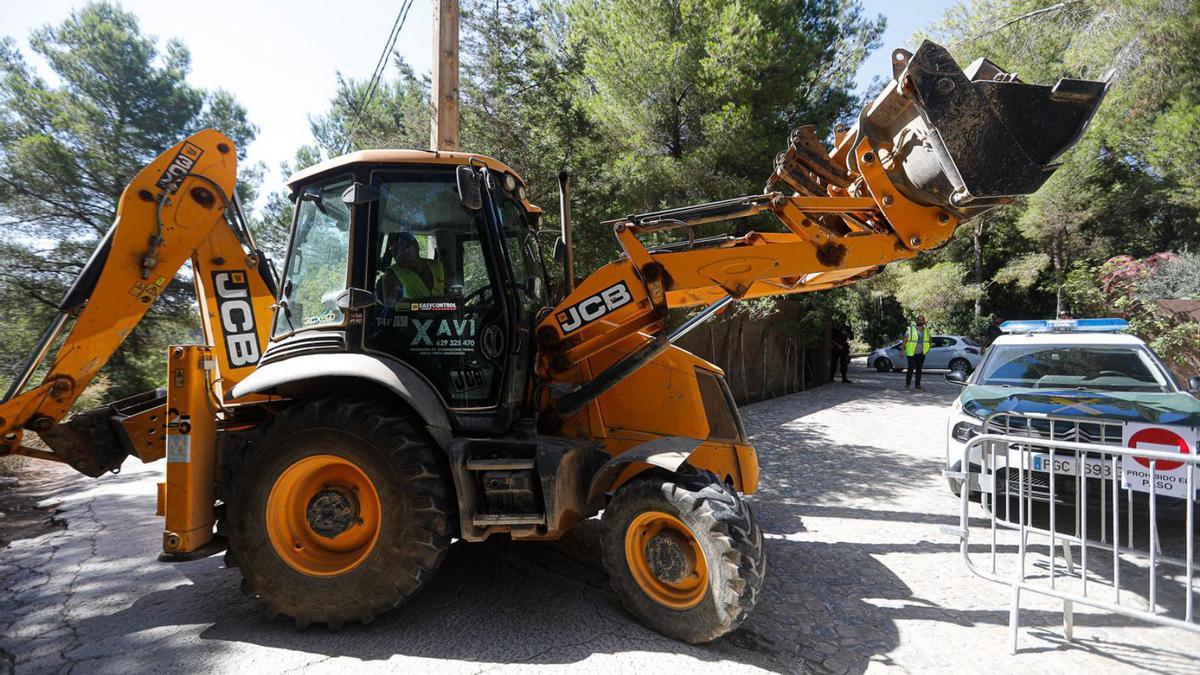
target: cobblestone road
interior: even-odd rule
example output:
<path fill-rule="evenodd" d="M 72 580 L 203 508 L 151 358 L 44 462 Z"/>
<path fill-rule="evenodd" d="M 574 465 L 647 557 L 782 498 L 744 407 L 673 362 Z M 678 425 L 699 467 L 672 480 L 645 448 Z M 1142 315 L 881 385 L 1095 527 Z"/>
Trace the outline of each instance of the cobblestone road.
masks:
<path fill-rule="evenodd" d="M 770 571 L 765 596 L 743 629 L 712 645 L 695 648 L 662 638 L 630 620 L 607 587 L 596 544 L 598 523 L 589 520 L 556 544 L 516 544 L 498 539 L 481 545 L 455 544 L 438 576 L 414 602 L 367 627 L 348 627 L 339 635 L 316 629 L 299 633 L 281 621 L 264 621 L 256 603 L 238 594 L 238 574 L 213 558 L 174 566 L 156 563 L 162 521 L 153 516 L 154 486 L 162 467 L 130 464 L 122 474 L 95 481 L 52 472 L 26 478 L 22 490 L 63 500 L 59 515 L 69 527 L 0 549 L 0 672 L 128 672 L 161 669 L 222 672 L 363 671 L 466 673 L 565 669 L 589 672 L 855 672 L 883 670 L 914 672 L 1072 672 L 1146 669 L 1162 673 L 1200 672 L 1200 636 L 1076 609 L 1076 642 L 1069 646 L 1061 639 L 1059 604 L 1029 597 L 1017 656 L 1007 654 L 1008 592 L 971 575 L 960 562 L 956 540 L 941 529 L 957 524 L 957 505 L 941 477 L 945 414 L 955 390 L 933 374 L 924 393 L 905 393 L 902 376 L 855 370 L 855 385 L 838 384 L 749 406 L 742 413 L 762 461 L 762 488 L 753 501 L 768 537 Z"/>

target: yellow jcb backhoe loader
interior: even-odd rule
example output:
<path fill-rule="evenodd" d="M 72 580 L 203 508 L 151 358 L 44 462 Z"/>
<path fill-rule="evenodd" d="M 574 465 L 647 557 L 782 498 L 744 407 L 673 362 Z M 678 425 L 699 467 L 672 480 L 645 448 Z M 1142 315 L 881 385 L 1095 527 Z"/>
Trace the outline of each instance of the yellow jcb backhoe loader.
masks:
<path fill-rule="evenodd" d="M 883 265 L 941 245 L 971 216 L 1037 189 L 1055 169 L 1054 159 L 1077 140 L 1104 95 L 1106 83 L 1065 79 L 1052 86 L 1029 85 L 982 59 L 963 72 L 944 49 L 927 41 L 915 53 L 893 52 L 893 80 L 827 150 L 809 126 L 795 131 L 763 194 L 621 218 L 612 223 L 623 255 L 575 285 L 568 246 L 564 299 L 552 301 L 537 236 L 542 211 L 527 200 L 524 180 L 500 161 L 468 153 L 392 150 L 357 151 L 299 172 L 288 184 L 297 209 L 279 289 L 233 201 L 237 158 L 231 141 L 215 131 L 203 131 L 174 146 L 140 172 L 121 197 L 117 220 L 64 299 L 56 318 L 0 406 L 0 454 L 23 454 L 67 463 L 90 477 L 117 470 L 128 455 L 167 462 L 158 504 L 165 517 L 163 560 L 184 560 L 228 547 L 228 564 L 241 566 L 245 590 L 297 624 L 365 622 L 411 597 L 433 576 L 453 537 L 475 543 L 500 532 L 522 540 L 553 539 L 602 509 L 603 564 L 629 612 L 655 630 L 688 642 L 710 641 L 738 627 L 756 603 L 767 571 L 762 534 L 743 496 L 757 489 L 758 463 L 721 370 L 672 344 L 733 300 L 838 287 L 877 273 Z M 188 259 L 199 298 L 204 344 L 170 349 L 166 389 L 67 417 L 73 402 Z M 743 219 L 771 213 L 782 231 L 698 238 L 691 233 L 697 224 Z M 703 307 L 673 332 L 664 332 L 668 309 Z M 681 241 L 646 246 L 645 235 L 681 230 Z M 22 444 L 32 430 L 51 451 Z"/>

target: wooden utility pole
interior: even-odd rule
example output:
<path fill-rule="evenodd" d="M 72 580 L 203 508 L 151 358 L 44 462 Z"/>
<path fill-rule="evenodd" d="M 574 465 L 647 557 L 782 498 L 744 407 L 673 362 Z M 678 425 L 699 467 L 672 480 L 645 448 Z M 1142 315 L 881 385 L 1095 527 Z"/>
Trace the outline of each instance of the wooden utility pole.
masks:
<path fill-rule="evenodd" d="M 459 0 L 434 0 L 433 30 L 434 34 L 434 60 L 431 99 L 432 106 L 431 137 L 430 146 L 436 150 L 456 151 L 459 146 Z"/>

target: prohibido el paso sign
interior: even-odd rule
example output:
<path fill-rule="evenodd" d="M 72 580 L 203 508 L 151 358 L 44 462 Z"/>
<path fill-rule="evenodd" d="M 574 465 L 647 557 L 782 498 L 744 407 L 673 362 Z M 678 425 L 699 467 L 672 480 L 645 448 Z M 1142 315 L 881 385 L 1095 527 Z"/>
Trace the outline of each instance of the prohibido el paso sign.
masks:
<path fill-rule="evenodd" d="M 633 298 L 625 282 L 621 281 L 595 294 L 590 296 L 556 314 L 556 319 L 563 334 L 568 334 L 632 302 Z"/>

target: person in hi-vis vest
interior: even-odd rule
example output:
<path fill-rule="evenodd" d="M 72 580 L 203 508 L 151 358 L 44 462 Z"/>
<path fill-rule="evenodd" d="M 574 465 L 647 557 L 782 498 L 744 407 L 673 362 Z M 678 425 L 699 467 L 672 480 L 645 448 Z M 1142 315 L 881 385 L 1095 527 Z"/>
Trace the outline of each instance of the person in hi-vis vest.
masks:
<path fill-rule="evenodd" d="M 931 338 L 926 326 L 925 316 L 917 316 L 914 325 L 909 326 L 906 331 L 903 342 L 903 349 L 907 360 L 906 383 L 906 389 L 910 387 L 915 371 L 915 390 L 923 390 L 921 384 L 922 370 L 925 358 L 930 349 L 931 343 Z"/>
<path fill-rule="evenodd" d="M 444 269 L 440 261 L 421 259 L 417 240 L 411 233 L 403 232 L 392 236 L 391 251 L 394 262 L 383 271 L 379 281 L 380 299 L 385 306 L 394 307 L 403 301 L 424 299 L 445 294 L 445 279 Z"/>

